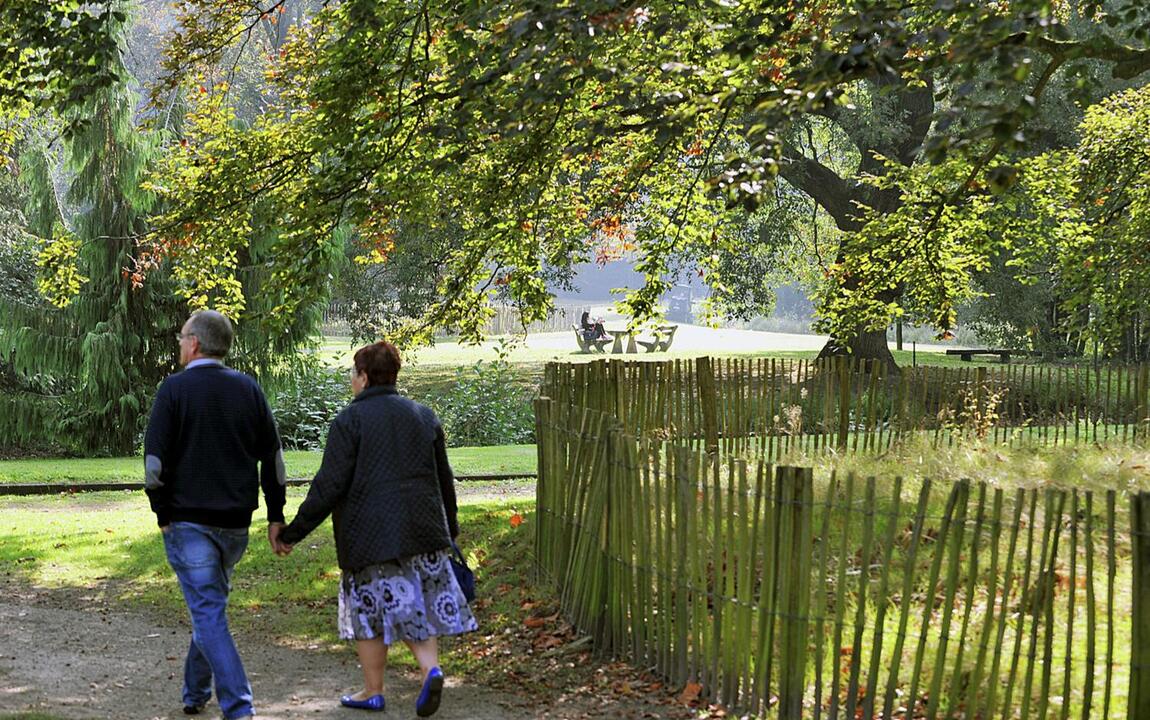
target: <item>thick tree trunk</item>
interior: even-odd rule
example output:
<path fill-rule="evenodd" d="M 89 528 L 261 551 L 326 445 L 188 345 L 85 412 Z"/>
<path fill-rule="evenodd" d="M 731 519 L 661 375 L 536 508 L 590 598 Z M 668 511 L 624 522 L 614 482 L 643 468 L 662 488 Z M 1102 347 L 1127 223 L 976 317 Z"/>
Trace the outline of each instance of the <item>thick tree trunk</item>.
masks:
<path fill-rule="evenodd" d="M 819 113 L 837 124 L 853 141 L 861 155 L 860 172 L 878 174 L 886 172 L 878 156 L 893 158 L 908 167 L 916 162 L 934 117 L 933 85 L 911 86 L 892 78 L 877 77 L 873 80 L 875 96 L 893 93 L 897 104 L 890 116 L 865 116 L 858 110 L 848 110 L 842 106 L 832 106 Z M 859 204 L 881 212 L 897 210 L 901 202 L 897 190 L 877 189 L 850 176 L 840 176 L 836 170 L 792 146 L 786 149 L 780 173 L 788 182 L 806 193 L 829 214 L 847 239 L 863 227 L 858 215 Z M 899 371 L 887 344 L 884 331 L 862 332 L 845 342 L 832 338 L 820 353 L 819 358 L 848 354 L 866 360 L 875 360 L 884 363 L 892 373 Z M 902 289 L 896 289 L 881 298 L 889 302 L 899 297 Z M 835 261 L 841 262 L 850 249 L 845 241 Z M 884 133 L 873 132 L 878 123 L 883 123 Z"/>
<path fill-rule="evenodd" d="M 893 357 L 887 343 L 885 330 L 859 332 L 854 338 L 845 342 L 831 338 L 819 353 L 818 359 L 840 356 L 847 356 L 861 359 L 882 362 L 890 372 L 898 372 L 899 368 Z"/>

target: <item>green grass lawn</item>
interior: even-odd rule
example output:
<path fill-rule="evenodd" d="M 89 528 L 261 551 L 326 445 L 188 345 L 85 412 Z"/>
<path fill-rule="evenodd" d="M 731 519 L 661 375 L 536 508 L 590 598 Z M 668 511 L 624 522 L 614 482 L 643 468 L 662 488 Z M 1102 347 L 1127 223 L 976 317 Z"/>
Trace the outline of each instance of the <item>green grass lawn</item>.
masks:
<path fill-rule="evenodd" d="M 173 622 L 185 614 L 182 601 L 164 557 L 153 517 L 140 494 L 131 492 L 101 492 L 82 495 L 5 498 L 0 505 L 0 573 L 10 581 L 35 586 L 70 597 L 96 594 L 123 610 L 151 613 L 161 622 Z M 478 572 L 483 632 L 447 643 L 452 666 L 479 683 L 524 682 L 520 674 L 544 662 L 537 656 L 528 659 L 524 650 L 546 646 L 554 632 L 566 643 L 577 637 L 554 616 L 557 602 L 547 583 L 534 583 L 534 501 L 523 497 L 500 501 L 461 501 L 461 543 Z M 237 630 L 280 642 L 318 646 L 319 651 L 349 652 L 335 632 L 337 568 L 329 523 L 321 527 L 284 560 L 273 556 L 263 539 L 263 522 L 253 526 L 253 543 L 236 573 L 231 619 Z M 971 476 L 989 479 L 1005 487 L 1053 482 L 1073 484 L 1106 474 L 1105 483 L 1131 484 L 1142 475 L 1143 456 L 1095 449 L 1075 452 L 1011 451 L 954 447 L 928 461 L 925 457 L 849 458 L 857 472 L 882 474 L 887 481 L 896 473 L 910 477 L 926 474 L 942 480 Z M 556 656 L 563 667 L 544 674 L 560 688 L 574 654 Z M 306 490 L 289 487 L 287 516 L 292 517 Z M 1121 561 L 1117 581 L 1120 591 L 1131 584 L 1127 562 Z M 1128 668 L 1128 645 L 1119 642 L 1115 661 Z M 862 527 L 855 523 L 848 548 L 857 548 Z M 394 657 L 400 666 L 411 667 L 410 658 L 404 649 Z M 909 503 L 913 496 L 913 483 L 903 489 Z M 942 508 L 931 505 L 928 515 L 937 517 Z M 1115 674 L 1117 682 L 1127 683 L 1124 671 Z M 1129 616 L 1124 599 L 1119 620 Z M 528 682 L 527 692 L 540 690 Z M 519 514 L 522 524 L 511 522 Z"/>
<path fill-rule="evenodd" d="M 168 566 L 153 515 L 141 495 L 130 491 L 85 494 L 6 498 L 0 506 L 0 571 L 11 581 L 37 586 L 48 592 L 97 594 L 122 610 L 147 612 L 169 624 L 186 615 L 182 598 Z M 347 650 L 336 634 L 338 568 L 329 520 L 298 545 L 290 558 L 276 558 L 264 539 L 264 522 L 256 520 L 252 529 L 252 542 L 236 572 L 230 613 L 233 626 L 241 632 L 256 632 L 262 637 Z M 533 589 L 523 580 L 532 577 L 533 499 L 518 498 L 493 502 L 462 499 L 459 510 L 461 533 L 459 541 L 477 574 L 485 631 L 502 633 L 504 628 L 522 622 L 520 603 Z M 476 670 L 489 663 L 478 654 L 461 652 L 453 661 L 455 668 Z M 286 515 L 292 518 L 307 488 L 289 488 Z M 403 649 L 396 656 L 402 665 L 413 662 Z M 519 514 L 523 523 L 513 525 L 510 518 Z"/>
<path fill-rule="evenodd" d="M 813 359 L 817 355 L 817 351 L 759 351 L 725 352 L 718 348 L 710 352 L 695 350 L 678 350 L 650 355 L 645 353 L 617 355 L 579 352 L 572 339 L 572 348 L 568 351 L 545 348 L 516 347 L 507 357 L 508 362 L 525 370 L 533 367 L 541 374 L 543 364 L 552 361 L 582 363 L 606 358 L 633 361 L 658 361 L 691 359 L 705 355 L 721 357 Z M 446 373 L 453 374 L 454 368 L 472 365 L 480 361 L 493 362 L 498 356 L 499 339 L 492 339 L 477 345 L 463 344 L 452 340 L 442 341 L 433 346 L 415 349 L 405 353 L 405 365 L 400 374 L 400 383 L 413 382 L 419 376 Z M 957 356 L 950 356 L 940 352 L 912 351 L 908 342 L 904 351 L 891 350 L 895 360 L 900 367 L 909 367 L 914 364 L 945 367 L 998 366 L 997 359 L 991 356 L 978 356 L 971 362 L 964 362 Z M 318 355 L 325 364 L 335 367 L 351 367 L 354 351 L 359 347 L 346 337 L 326 336 L 319 341 Z"/>
<path fill-rule="evenodd" d="M 421 350 L 417 359 L 404 367 L 399 376 L 398 385 L 401 392 L 421 402 L 444 391 L 454 383 L 461 368 L 467 368 L 481 360 L 488 362 L 495 360 L 495 352 L 489 347 L 460 346 L 454 344 L 448 351 L 438 346 Z M 689 360 L 700 357 L 702 353 L 691 351 L 661 353 L 653 356 L 637 355 L 600 355 L 576 354 L 564 356 L 549 355 L 543 350 L 522 350 L 508 358 L 517 386 L 532 390 L 541 384 L 546 362 L 584 363 L 600 359 L 624 359 L 630 361 L 646 361 Z M 998 362 L 978 360 L 966 364 L 956 356 L 918 352 L 914 362 L 920 366 L 967 368 L 974 366 L 1002 367 Z M 813 360 L 818 353 L 811 351 L 779 351 L 770 353 L 742 352 L 713 353 L 711 357 L 730 358 L 768 358 Z M 324 360 L 330 364 L 350 363 L 350 351 L 345 359 L 340 355 L 342 344 L 330 338 L 325 341 Z M 891 351 L 900 367 L 912 367 L 912 353 L 908 351 Z"/>
<path fill-rule="evenodd" d="M 140 457 L 115 458 L 0 460 L 0 484 L 25 483 L 61 483 L 142 482 L 143 463 Z M 448 457 L 457 476 L 495 474 L 511 474 L 534 473 L 536 468 L 536 449 L 533 444 L 504 446 L 448 448 Z M 292 478 L 305 478 L 313 476 L 320 464 L 322 452 L 289 451 L 284 454 L 288 476 Z"/>
<path fill-rule="evenodd" d="M 698 350 L 676 350 L 650 355 L 643 353 L 618 355 L 580 352 L 572 338 L 569 349 L 515 347 L 507 358 L 512 362 L 530 364 L 554 360 L 583 362 L 606 357 L 633 360 L 649 359 L 656 360 L 691 358 L 706 355 L 717 357 L 751 357 L 812 358 L 817 355 L 817 351 L 777 351 L 725 352 L 716 347 L 706 352 Z M 490 338 L 479 345 L 461 343 L 452 338 L 440 339 L 435 345 L 407 351 L 404 357 L 406 368 L 411 370 L 424 365 L 469 365 L 481 360 L 495 360 L 500 343 L 511 338 L 507 336 Z M 905 342 L 903 351 L 891 350 L 899 366 L 910 366 L 914 363 L 936 366 L 967 367 L 974 365 L 998 365 L 997 356 L 975 356 L 971 362 L 963 362 L 959 356 L 936 351 L 912 350 L 911 342 Z M 325 336 L 318 342 L 318 353 L 326 363 L 339 367 L 350 367 L 354 351 L 363 344 L 354 344 L 348 336 Z M 1031 363 L 1035 359 L 1019 356 L 1013 361 Z"/>

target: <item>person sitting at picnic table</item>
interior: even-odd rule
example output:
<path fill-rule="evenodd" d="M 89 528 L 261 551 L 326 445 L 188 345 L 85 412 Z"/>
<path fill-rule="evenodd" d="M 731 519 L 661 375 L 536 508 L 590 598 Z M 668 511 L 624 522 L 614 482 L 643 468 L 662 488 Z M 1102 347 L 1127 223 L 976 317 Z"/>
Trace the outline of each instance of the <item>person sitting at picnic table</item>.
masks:
<path fill-rule="evenodd" d="M 601 318 L 596 318 L 595 322 L 591 321 L 589 311 L 583 311 L 580 322 L 585 340 L 595 340 L 608 337 Z"/>

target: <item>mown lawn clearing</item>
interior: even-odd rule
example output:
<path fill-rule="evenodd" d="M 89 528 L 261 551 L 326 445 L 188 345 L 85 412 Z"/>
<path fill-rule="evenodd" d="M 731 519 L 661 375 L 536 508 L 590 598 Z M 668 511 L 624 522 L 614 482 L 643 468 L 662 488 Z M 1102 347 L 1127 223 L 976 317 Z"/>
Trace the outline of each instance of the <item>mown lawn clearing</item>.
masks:
<path fill-rule="evenodd" d="M 118 458 L 79 458 L 0 460 L 0 484 L 27 483 L 59 483 L 74 484 L 116 482 L 142 482 L 143 462 L 141 457 L 122 457 Z M 448 448 L 448 454 L 453 470 L 457 476 L 504 474 L 532 474 L 536 468 L 536 450 L 534 445 Z M 284 454 L 288 478 L 309 478 L 318 470 L 323 452 L 289 451 Z"/>

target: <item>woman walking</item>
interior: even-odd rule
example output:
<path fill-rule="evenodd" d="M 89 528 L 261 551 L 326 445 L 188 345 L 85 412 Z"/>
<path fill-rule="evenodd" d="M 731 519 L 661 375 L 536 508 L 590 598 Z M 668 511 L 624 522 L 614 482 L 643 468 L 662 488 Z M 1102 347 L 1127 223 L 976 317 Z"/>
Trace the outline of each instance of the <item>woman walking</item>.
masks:
<path fill-rule="evenodd" d="M 454 576 L 449 559 L 451 545 L 458 534 L 457 509 L 453 475 L 448 464 L 442 427 L 431 409 L 398 395 L 395 384 L 401 361 L 396 347 L 382 340 L 355 352 L 351 381 L 354 399 L 332 422 L 321 466 L 294 520 L 269 538 L 277 554 L 284 555 L 331 514 L 338 560 L 342 573 L 339 592 L 339 632 L 342 639 L 354 640 L 364 676 L 364 689 L 341 698 L 342 706 L 375 711 L 385 710 L 384 679 L 389 646 L 396 641 L 405 642 L 420 665 L 424 682 L 416 703 L 416 715 L 427 718 L 439 708 L 444 681 L 438 658 L 438 637 L 476 630 L 477 623 Z"/>

